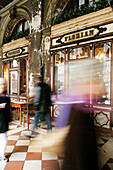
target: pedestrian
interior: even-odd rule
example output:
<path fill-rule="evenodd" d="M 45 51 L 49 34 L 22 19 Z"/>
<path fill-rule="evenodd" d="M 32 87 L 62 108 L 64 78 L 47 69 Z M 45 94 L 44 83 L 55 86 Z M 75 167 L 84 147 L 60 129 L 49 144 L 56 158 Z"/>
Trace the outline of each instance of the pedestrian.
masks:
<path fill-rule="evenodd" d="M 6 161 L 7 163 L 8 159 L 5 156 L 5 150 L 7 142 L 7 136 L 6 132 L 8 131 L 8 125 L 10 121 L 10 98 L 6 95 L 5 88 L 5 82 L 4 78 L 0 77 L 0 160 L 2 161 Z"/>
<path fill-rule="evenodd" d="M 64 170 L 98 170 L 98 160 L 96 144 L 96 133 L 94 128 L 93 121 L 90 115 L 90 109 L 89 107 L 84 105 L 85 104 L 73 104 L 70 111 L 69 122 L 70 128 L 65 141 L 65 148 L 63 165 L 61 169 Z"/>
<path fill-rule="evenodd" d="M 47 129 L 48 131 L 51 130 L 51 125 L 50 116 L 49 111 L 50 113 L 51 99 L 51 90 L 49 86 L 50 85 L 48 85 L 42 81 L 43 79 L 43 77 L 41 76 L 39 76 L 35 78 L 35 82 L 36 86 L 35 89 L 34 104 L 34 109 L 36 113 L 35 116 L 34 123 L 31 133 L 32 134 L 28 137 L 32 137 L 33 132 L 35 128 L 36 128 L 38 124 L 40 119 L 43 117 L 44 117 L 47 125 Z"/>

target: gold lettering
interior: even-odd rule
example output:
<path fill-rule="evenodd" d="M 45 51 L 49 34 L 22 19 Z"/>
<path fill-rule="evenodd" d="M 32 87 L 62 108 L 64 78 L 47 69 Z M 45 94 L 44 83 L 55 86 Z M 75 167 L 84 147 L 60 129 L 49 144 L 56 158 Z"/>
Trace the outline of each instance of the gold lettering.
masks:
<path fill-rule="evenodd" d="M 94 35 L 94 30 L 90 30 L 89 33 L 90 37 L 92 35 Z"/>
<path fill-rule="evenodd" d="M 90 29 L 90 30 L 81 31 L 76 33 L 70 34 L 69 36 L 65 36 L 64 41 L 64 42 L 68 42 L 75 41 L 79 39 L 84 39 L 85 38 L 94 36 L 95 32 L 94 33 L 94 29 Z"/>
<path fill-rule="evenodd" d="M 81 37 L 83 37 L 83 32 L 81 32 Z"/>
<path fill-rule="evenodd" d="M 65 37 L 65 41 L 67 41 L 67 37 Z"/>
<path fill-rule="evenodd" d="M 14 55 L 19 55 L 20 54 L 22 50 L 20 49 L 15 49 L 17 50 L 9 51 L 7 54 L 7 56 L 10 57 Z"/>
<path fill-rule="evenodd" d="M 86 36 L 88 36 L 88 32 L 86 30 L 85 35 Z"/>
<path fill-rule="evenodd" d="M 76 35 L 76 38 L 80 38 L 80 34 L 78 32 Z"/>
<path fill-rule="evenodd" d="M 71 36 L 69 36 L 69 40 L 71 40 Z"/>
<path fill-rule="evenodd" d="M 72 37 L 73 41 L 75 38 L 75 34 L 73 34 Z"/>

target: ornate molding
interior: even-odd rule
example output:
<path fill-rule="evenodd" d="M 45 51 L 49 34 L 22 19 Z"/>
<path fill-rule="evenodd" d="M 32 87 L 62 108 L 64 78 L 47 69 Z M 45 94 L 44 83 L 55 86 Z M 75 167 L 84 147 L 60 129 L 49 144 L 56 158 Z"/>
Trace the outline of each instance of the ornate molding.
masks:
<path fill-rule="evenodd" d="M 9 10 L 11 20 L 12 18 L 13 20 L 16 16 L 17 11 L 15 6 Z"/>

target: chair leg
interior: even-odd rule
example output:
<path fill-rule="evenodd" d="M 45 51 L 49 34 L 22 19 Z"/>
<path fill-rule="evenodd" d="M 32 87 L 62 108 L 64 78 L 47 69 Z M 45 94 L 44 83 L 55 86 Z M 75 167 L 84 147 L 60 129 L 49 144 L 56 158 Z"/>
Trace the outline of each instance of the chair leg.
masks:
<path fill-rule="evenodd" d="M 27 117 L 27 124 L 29 130 L 29 117 Z"/>
<path fill-rule="evenodd" d="M 20 118 L 20 111 L 18 107 L 18 121 Z"/>
<path fill-rule="evenodd" d="M 23 115 L 23 125 L 25 128 L 25 117 Z"/>
<path fill-rule="evenodd" d="M 15 116 L 15 121 L 16 119 L 16 109 L 14 110 Z"/>

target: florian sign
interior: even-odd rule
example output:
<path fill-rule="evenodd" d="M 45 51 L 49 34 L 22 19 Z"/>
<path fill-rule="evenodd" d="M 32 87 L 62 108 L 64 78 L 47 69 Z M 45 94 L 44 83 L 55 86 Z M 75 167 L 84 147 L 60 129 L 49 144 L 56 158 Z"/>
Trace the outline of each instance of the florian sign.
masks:
<path fill-rule="evenodd" d="M 96 35 L 100 35 L 100 33 L 102 33 L 108 29 L 105 27 L 96 27 L 98 28 L 94 27 L 96 28 L 85 29 L 85 30 L 78 31 L 68 34 L 61 36 L 58 40 L 57 38 L 56 43 L 59 43 L 64 44 L 77 41 L 78 43 L 81 39 L 81 41 L 85 39 L 89 39 L 96 36 Z"/>
<path fill-rule="evenodd" d="M 85 38 L 94 37 L 94 34 L 95 36 L 98 32 L 98 30 L 93 28 L 94 29 L 91 29 L 83 31 L 78 32 L 64 36 L 62 40 L 64 40 L 61 42 L 67 43 L 73 41 L 80 40 Z"/>
<path fill-rule="evenodd" d="M 113 34 L 113 23 L 108 23 L 110 24 L 106 24 L 101 26 L 93 26 L 88 28 L 88 27 L 84 29 L 73 31 L 75 32 L 66 33 L 58 37 L 51 38 L 51 48 L 56 47 L 54 46 L 64 45 L 68 44 L 73 43 L 77 45 L 82 42 L 89 41 L 95 39 L 99 38 L 98 37 L 98 36 L 110 34 L 110 33 Z"/>
<path fill-rule="evenodd" d="M 7 52 L 7 57 L 10 57 L 20 55 L 22 53 L 22 49 L 20 48 L 16 49 L 15 49 L 11 51 Z"/>

